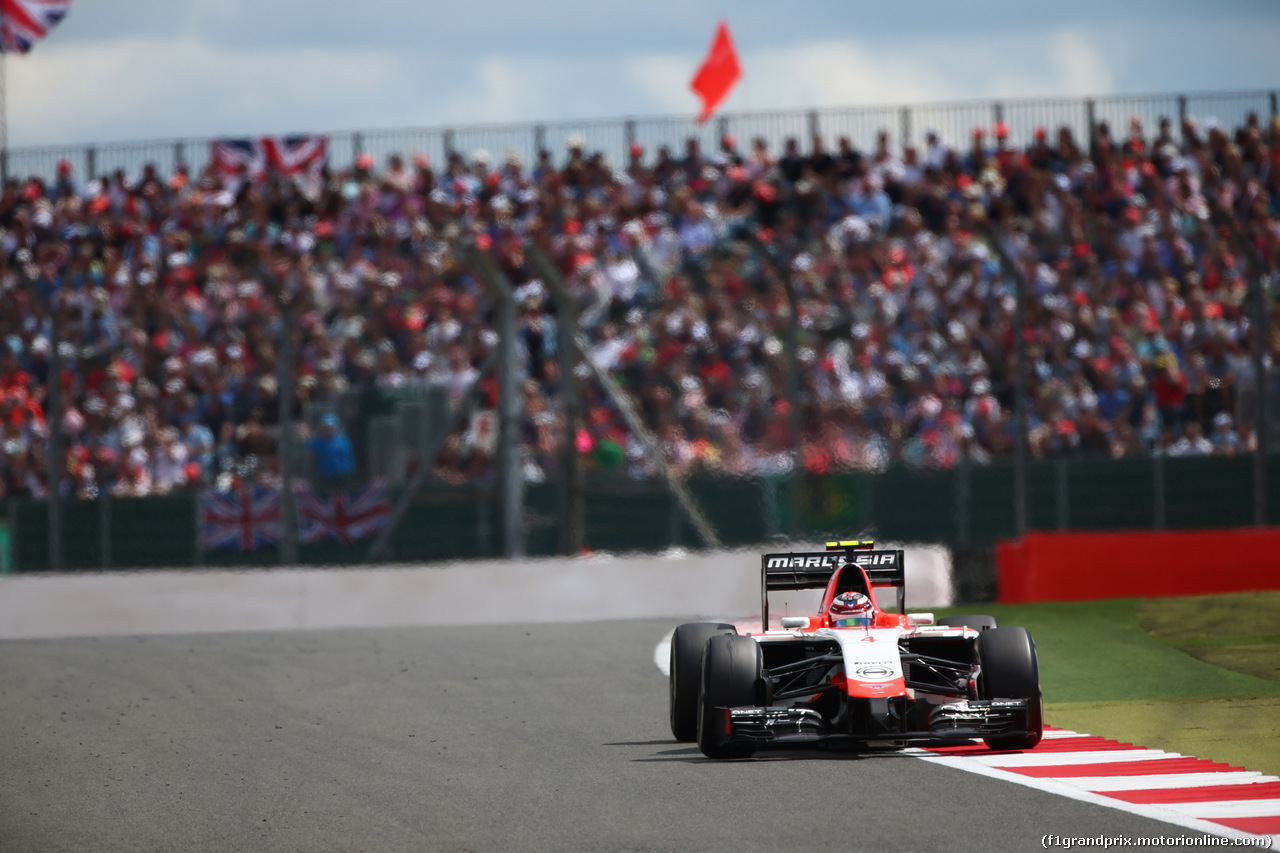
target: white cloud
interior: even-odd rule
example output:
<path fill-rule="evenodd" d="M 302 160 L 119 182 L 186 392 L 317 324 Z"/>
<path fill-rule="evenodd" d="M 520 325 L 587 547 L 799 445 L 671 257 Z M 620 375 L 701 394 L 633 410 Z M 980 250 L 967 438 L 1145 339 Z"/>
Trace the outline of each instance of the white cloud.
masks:
<path fill-rule="evenodd" d="M 377 119 L 380 112 L 366 108 L 370 93 L 390 89 L 402 78 L 393 62 L 376 50 L 340 51 L 297 48 L 283 51 L 264 48 L 248 51 L 216 49 L 198 39 L 186 37 L 176 40 L 133 39 L 67 48 L 52 47 L 8 62 L 9 134 L 12 145 L 208 135 L 260 131 L 281 132 Z"/>
<path fill-rule="evenodd" d="M 581 50 L 546 49 L 532 28 L 520 52 L 508 52 L 463 39 L 445 49 L 405 46 L 402 36 L 335 47 L 312 41 L 293 43 L 229 42 L 210 31 L 182 27 L 183 37 L 157 35 L 98 41 L 48 42 L 26 57 L 8 59 L 10 140 L 14 146 L 299 131 L 424 127 L 658 115 L 695 116 L 699 103 L 687 86 L 701 56 L 685 48 L 659 48 L 624 31 L 602 31 Z M 998 98 L 1100 95 L 1122 91 L 1270 84 L 1280 71 L 1280 54 L 1256 49 L 1280 36 L 1280 27 L 1242 29 L 1225 23 L 1197 28 L 1157 20 L 1141 34 L 1094 25 L 933 35 L 861 36 L 839 31 L 806 41 L 739 39 L 745 78 L 723 106 L 726 111 L 816 108 Z M 190 14 L 213 23 L 241 7 L 242 0 L 193 0 Z M 1243 82 L 1232 84 L 1231 68 L 1247 68 Z"/>

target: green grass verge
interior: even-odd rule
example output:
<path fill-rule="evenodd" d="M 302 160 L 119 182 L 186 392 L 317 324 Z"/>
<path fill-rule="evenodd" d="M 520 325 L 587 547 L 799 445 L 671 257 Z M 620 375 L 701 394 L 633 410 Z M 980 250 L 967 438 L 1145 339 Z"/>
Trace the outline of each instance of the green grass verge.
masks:
<path fill-rule="evenodd" d="M 1030 605 L 985 605 L 950 609 L 938 615 L 980 612 L 995 616 L 1001 625 L 1022 625 L 1036 639 L 1048 724 L 1280 775 L 1280 593 L 1256 594 L 1149 600 L 1130 599 Z"/>
<path fill-rule="evenodd" d="M 981 611 L 996 617 L 1000 625 L 1020 625 L 1028 629 L 1035 640 L 1040 661 L 1041 682 L 1046 703 L 1146 700 L 1173 700 L 1280 695 L 1280 682 L 1232 671 L 1192 657 L 1164 639 L 1153 636 L 1138 621 L 1136 610 L 1139 602 L 1133 598 L 1102 601 L 1019 605 L 984 605 L 946 611 L 952 613 Z"/>
<path fill-rule="evenodd" d="M 1221 762 L 1272 775 L 1280 775 L 1280 696 L 1229 699 L 1173 700 L 1046 704 L 1046 719 L 1048 724 L 1149 747 Z"/>

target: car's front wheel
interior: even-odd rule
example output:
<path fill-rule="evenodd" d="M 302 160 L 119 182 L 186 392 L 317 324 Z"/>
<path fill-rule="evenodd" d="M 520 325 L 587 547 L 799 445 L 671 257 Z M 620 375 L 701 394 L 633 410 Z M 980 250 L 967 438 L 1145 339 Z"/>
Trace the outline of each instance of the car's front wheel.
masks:
<path fill-rule="evenodd" d="M 998 736 L 983 739 L 990 748 L 1000 750 L 1024 750 L 1033 748 L 1041 740 L 1043 732 L 1043 708 L 1038 672 L 1038 660 L 1034 641 L 1024 627 L 1005 627 L 983 630 L 976 642 L 976 654 L 981 667 L 979 682 L 979 695 L 985 699 L 1028 699 L 1028 730 L 1026 734 Z"/>
<path fill-rule="evenodd" d="M 734 626 L 726 623 L 696 622 L 679 625 L 673 633 L 670 648 L 669 673 L 670 723 L 673 736 L 680 742 L 692 742 L 696 740 L 698 727 L 698 705 L 700 689 L 703 650 L 708 640 L 713 636 L 736 633 Z"/>
<path fill-rule="evenodd" d="M 760 645 L 750 638 L 736 635 L 717 635 L 708 640 L 703 653 L 697 741 L 700 749 L 707 757 L 724 759 L 750 757 L 755 751 L 754 744 L 728 742 L 728 708 L 759 705 L 763 689 L 763 661 Z"/>

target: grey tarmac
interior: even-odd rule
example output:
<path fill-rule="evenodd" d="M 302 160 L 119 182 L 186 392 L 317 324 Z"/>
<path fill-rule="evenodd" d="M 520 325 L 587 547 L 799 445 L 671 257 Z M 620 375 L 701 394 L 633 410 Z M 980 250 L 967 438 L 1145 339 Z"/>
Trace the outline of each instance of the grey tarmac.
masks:
<path fill-rule="evenodd" d="M 1179 827 L 893 754 L 769 753 L 749 761 L 715 762 L 669 737 L 666 681 L 652 661 L 655 644 L 677 619 L 597 623 L 395 628 L 0 641 L 0 851 L 583 851 L 1033 850 L 1046 833 L 1068 836 L 1193 834 Z"/>

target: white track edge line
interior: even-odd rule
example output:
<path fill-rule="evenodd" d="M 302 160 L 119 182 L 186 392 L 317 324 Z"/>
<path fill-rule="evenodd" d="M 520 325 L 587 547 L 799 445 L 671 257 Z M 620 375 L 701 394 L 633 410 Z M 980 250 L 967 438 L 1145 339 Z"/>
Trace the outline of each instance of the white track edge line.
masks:
<path fill-rule="evenodd" d="M 1280 817 L 1280 799 L 1268 799 L 1178 803 L 1164 804 L 1197 818 L 1211 820 L 1262 817 Z"/>
<path fill-rule="evenodd" d="M 1085 751 L 1073 752 L 1034 752 L 1015 754 L 974 755 L 954 756 L 965 758 L 987 766 L 1007 768 L 1026 768 L 1083 765 L 1103 765 L 1121 762 L 1153 760 L 1184 757 L 1180 754 L 1146 749 Z"/>
<path fill-rule="evenodd" d="M 1065 784 L 1057 780 L 1030 777 L 972 762 L 964 762 L 963 757 L 935 755 L 921 749 L 909 749 L 904 752 L 922 760 L 1044 791 L 1080 801 L 1122 811 L 1212 835 L 1230 838 L 1255 839 L 1260 836 L 1239 831 L 1223 825 L 1195 818 L 1161 805 L 1134 804 Z M 1275 844 L 1278 839 L 1273 839 L 1271 849 L 1276 849 Z"/>

